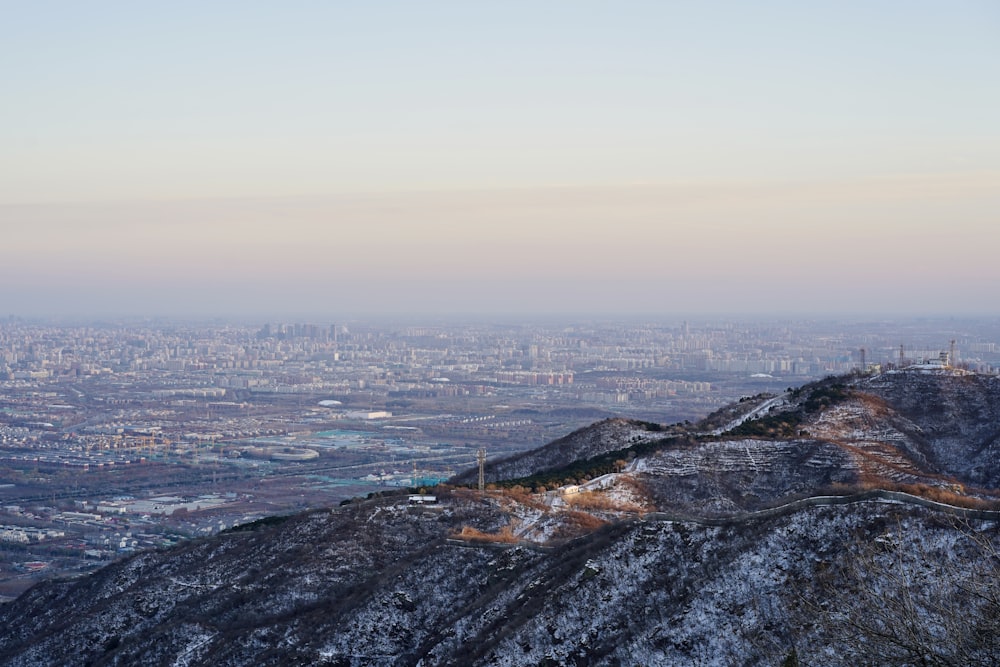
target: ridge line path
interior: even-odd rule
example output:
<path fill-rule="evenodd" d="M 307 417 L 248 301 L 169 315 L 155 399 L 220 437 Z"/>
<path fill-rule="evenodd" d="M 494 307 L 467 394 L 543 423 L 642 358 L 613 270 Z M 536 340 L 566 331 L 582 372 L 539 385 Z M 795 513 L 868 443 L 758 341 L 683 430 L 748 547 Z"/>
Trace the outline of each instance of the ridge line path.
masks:
<path fill-rule="evenodd" d="M 707 433 L 709 435 L 718 436 L 738 427 L 749 420 L 754 419 L 764 414 L 774 407 L 786 401 L 787 391 L 779 395 L 767 400 L 755 408 L 725 425 L 712 430 Z"/>
<path fill-rule="evenodd" d="M 844 496 L 809 496 L 776 507 L 735 515 L 715 517 L 704 517 L 677 515 L 666 512 L 649 512 L 639 520 L 666 522 L 687 522 L 705 525 L 726 525 L 791 514 L 808 507 L 828 507 L 869 502 L 880 502 L 924 507 L 953 515 L 958 517 L 983 520 L 1000 520 L 1000 511 L 967 508 L 931 500 L 902 492 L 877 489 Z"/>
<path fill-rule="evenodd" d="M 1000 511 L 959 507 L 900 492 L 877 489 L 845 496 L 812 496 L 796 500 L 776 507 L 735 515 L 712 517 L 702 517 L 657 511 L 646 513 L 639 517 L 614 521 L 610 525 L 638 524 L 647 522 L 668 523 L 688 523 L 706 526 L 725 526 L 788 515 L 810 507 L 827 507 L 874 502 L 902 505 L 919 506 L 938 511 L 963 519 L 971 519 L 985 521 L 1000 521 Z M 592 534 L 588 533 L 563 541 L 536 542 L 529 540 L 518 540 L 514 542 L 496 542 L 455 537 L 447 537 L 443 543 L 466 548 L 490 547 L 497 549 L 521 547 L 543 552 L 553 551 L 561 546 L 590 538 Z"/>

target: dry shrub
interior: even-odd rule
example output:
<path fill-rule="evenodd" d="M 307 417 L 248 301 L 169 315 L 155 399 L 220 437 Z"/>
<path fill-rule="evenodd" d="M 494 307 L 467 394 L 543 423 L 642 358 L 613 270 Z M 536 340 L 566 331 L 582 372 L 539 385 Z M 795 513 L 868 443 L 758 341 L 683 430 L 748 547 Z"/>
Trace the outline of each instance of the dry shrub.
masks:
<path fill-rule="evenodd" d="M 651 508 L 655 508 L 655 502 L 645 483 L 634 477 L 625 475 L 617 478 L 616 483 L 631 492 L 638 501 L 638 505 L 642 506 L 644 510 Z"/>
<path fill-rule="evenodd" d="M 517 543 L 519 540 L 514 534 L 512 525 L 509 524 L 499 529 L 496 533 L 488 533 L 474 528 L 470 526 L 463 526 L 461 530 L 455 535 L 456 538 L 471 541 L 476 541 L 494 543 Z"/>
<path fill-rule="evenodd" d="M 576 511 L 571 511 L 565 512 L 567 527 L 589 532 L 600 528 L 609 522 L 586 512 Z"/>
<path fill-rule="evenodd" d="M 549 507 L 534 494 L 530 490 L 520 486 L 516 486 L 511 488 L 504 490 L 503 495 L 508 498 L 528 507 L 545 511 L 548 511 Z"/>
<path fill-rule="evenodd" d="M 932 501 L 960 508 L 993 511 L 1000 510 L 1000 502 L 994 499 L 988 499 L 966 494 L 963 486 L 957 483 L 946 486 L 941 486 L 924 483 L 911 483 L 895 482 L 863 474 L 856 484 L 847 484 L 836 482 L 829 485 L 823 492 L 833 495 L 846 496 L 878 490 L 904 493 Z"/>
<path fill-rule="evenodd" d="M 636 504 L 612 498 L 606 494 L 594 492 L 585 492 L 564 497 L 564 501 L 571 507 L 589 510 L 601 510 L 615 512 L 624 512 L 639 513 L 643 511 L 642 507 Z"/>
<path fill-rule="evenodd" d="M 894 490 L 921 497 L 932 501 L 963 508 L 990 510 L 998 507 L 996 502 L 975 497 L 967 496 L 947 488 L 925 484 L 896 484 Z"/>
<path fill-rule="evenodd" d="M 945 487 L 922 483 L 909 483 L 895 482 L 870 478 L 864 478 L 859 485 L 862 490 L 881 490 L 905 493 L 936 502 L 961 508 L 981 510 L 995 510 L 1000 509 L 1000 503 L 994 500 L 990 500 L 964 494 L 960 485 Z"/>

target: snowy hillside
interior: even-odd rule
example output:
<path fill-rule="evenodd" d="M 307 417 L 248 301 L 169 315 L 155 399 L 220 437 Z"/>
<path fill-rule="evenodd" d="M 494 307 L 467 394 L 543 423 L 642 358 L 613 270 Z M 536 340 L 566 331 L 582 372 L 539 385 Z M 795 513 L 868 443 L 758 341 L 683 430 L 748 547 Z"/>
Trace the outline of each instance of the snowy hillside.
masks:
<path fill-rule="evenodd" d="M 894 375 L 832 379 L 777 396 L 745 401 L 698 425 L 665 429 L 623 420 L 601 422 L 520 458 L 494 465 L 488 493 L 455 485 L 437 488 L 437 505 L 411 506 L 403 493 L 256 525 L 158 552 L 142 553 L 79 580 L 41 584 L 0 609 L 0 664 L 11 665 L 721 665 L 992 664 L 1000 645 L 1000 571 L 995 452 L 1000 386 L 993 378 Z"/>

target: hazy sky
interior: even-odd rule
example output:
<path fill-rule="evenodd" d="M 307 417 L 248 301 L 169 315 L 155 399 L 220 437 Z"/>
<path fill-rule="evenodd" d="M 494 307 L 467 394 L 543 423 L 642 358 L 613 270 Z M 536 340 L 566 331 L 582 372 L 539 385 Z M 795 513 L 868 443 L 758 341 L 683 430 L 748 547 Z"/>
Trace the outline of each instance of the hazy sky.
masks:
<path fill-rule="evenodd" d="M 25 315 L 298 315 L 323 319 L 361 313 L 624 312 L 995 313 L 1000 280 L 1000 3 L 990 0 L 825 2 L 544 2 L 58 2 L 0 0 L 0 311 Z"/>

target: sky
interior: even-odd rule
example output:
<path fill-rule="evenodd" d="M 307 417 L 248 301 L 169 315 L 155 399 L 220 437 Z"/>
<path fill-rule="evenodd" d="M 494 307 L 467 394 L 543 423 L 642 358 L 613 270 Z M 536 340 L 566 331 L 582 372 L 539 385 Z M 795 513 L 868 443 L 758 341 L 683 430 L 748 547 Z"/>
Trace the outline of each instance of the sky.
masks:
<path fill-rule="evenodd" d="M 0 0 L 0 313 L 36 317 L 137 316 L 334 318 L 368 314 L 753 313 L 996 314 L 1000 260 L 1000 2 L 986 1 L 744 2 L 597 1 L 413 2 L 74 2 Z"/>

